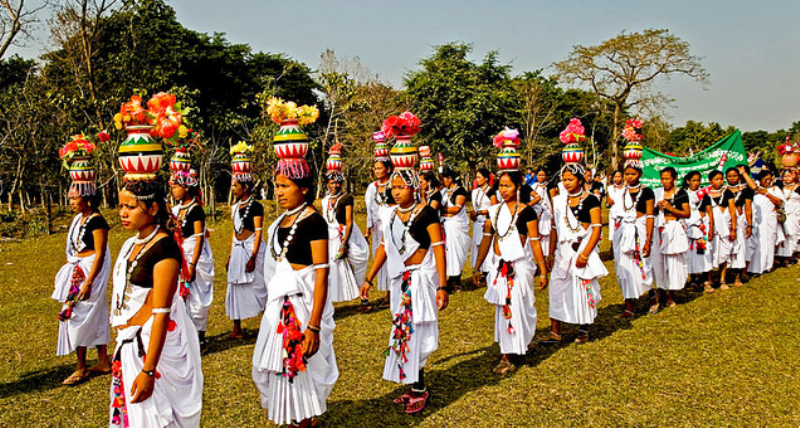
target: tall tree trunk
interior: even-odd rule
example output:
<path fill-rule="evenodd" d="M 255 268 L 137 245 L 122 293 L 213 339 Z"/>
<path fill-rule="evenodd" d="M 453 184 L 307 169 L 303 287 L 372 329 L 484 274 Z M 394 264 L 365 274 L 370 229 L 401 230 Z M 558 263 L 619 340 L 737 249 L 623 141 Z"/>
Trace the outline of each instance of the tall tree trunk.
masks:
<path fill-rule="evenodd" d="M 615 171 L 619 169 L 619 153 L 618 149 L 619 129 L 619 123 L 622 106 L 622 100 L 615 100 L 615 109 L 613 119 L 613 125 L 612 142 L 611 146 L 612 150 L 612 165 Z"/>

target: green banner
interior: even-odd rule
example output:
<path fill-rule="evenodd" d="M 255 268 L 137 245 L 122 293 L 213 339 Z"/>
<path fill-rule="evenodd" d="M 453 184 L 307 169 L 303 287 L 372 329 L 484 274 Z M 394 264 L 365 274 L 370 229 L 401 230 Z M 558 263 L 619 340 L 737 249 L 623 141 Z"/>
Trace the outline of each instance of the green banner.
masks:
<path fill-rule="evenodd" d="M 688 157 L 673 157 L 644 147 L 642 160 L 644 165 L 643 174 L 641 181 L 644 185 L 654 188 L 661 187 L 660 178 L 660 172 L 665 168 L 671 166 L 677 170 L 678 178 L 676 185 L 680 186 L 685 175 L 693 170 L 701 173 L 704 186 L 708 185 L 708 173 L 716 169 L 720 169 L 724 172 L 727 168 L 736 166 L 740 164 L 747 164 L 747 156 L 739 129 L 705 150 Z M 725 157 L 724 165 L 720 168 L 723 157 Z"/>

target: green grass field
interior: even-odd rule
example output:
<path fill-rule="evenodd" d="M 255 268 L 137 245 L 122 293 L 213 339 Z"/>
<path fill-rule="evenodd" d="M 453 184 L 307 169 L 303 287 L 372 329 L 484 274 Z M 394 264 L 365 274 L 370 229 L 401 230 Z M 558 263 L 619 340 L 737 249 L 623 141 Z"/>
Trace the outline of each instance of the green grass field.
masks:
<path fill-rule="evenodd" d="M 364 315 L 356 313 L 357 302 L 337 306 L 334 346 L 341 375 L 320 422 L 329 426 L 800 426 L 800 342 L 795 328 L 800 310 L 800 267 L 786 268 L 750 281 L 743 288 L 709 294 L 679 292 L 677 308 L 627 321 L 613 319 L 621 310 L 622 299 L 614 278 L 612 261 L 606 262 L 612 274 L 601 282 L 603 298 L 590 343 L 580 346 L 572 344 L 576 327 L 566 327 L 563 347 L 531 347 L 524 365 L 504 379 L 491 373 L 500 351 L 493 341 L 493 309 L 483 300 L 483 291 L 471 289 L 454 295 L 440 319 L 440 349 L 430 358 L 426 370 L 433 401 L 421 415 L 407 416 L 390 401 L 405 389 L 381 378 L 390 319 L 387 309 Z M 109 376 L 95 378 L 73 389 L 60 384 L 73 370 L 75 357 L 55 357 L 59 304 L 49 298 L 55 274 L 63 262 L 65 232 L 0 246 L 0 427 L 91 427 L 107 425 Z M 224 266 L 231 229 L 230 220 L 209 225 L 214 230 L 211 240 L 217 263 L 216 295 L 207 333 L 214 341 L 203 361 L 205 380 L 203 427 L 247 427 L 269 425 L 250 375 L 258 319 L 245 320 L 246 340 L 226 341 L 231 325 L 224 312 L 225 282 Z M 128 232 L 123 230 L 112 213 L 111 249 L 114 259 Z M 546 292 L 537 292 L 538 330 L 549 328 Z M 89 351 L 90 365 L 96 354 Z"/>

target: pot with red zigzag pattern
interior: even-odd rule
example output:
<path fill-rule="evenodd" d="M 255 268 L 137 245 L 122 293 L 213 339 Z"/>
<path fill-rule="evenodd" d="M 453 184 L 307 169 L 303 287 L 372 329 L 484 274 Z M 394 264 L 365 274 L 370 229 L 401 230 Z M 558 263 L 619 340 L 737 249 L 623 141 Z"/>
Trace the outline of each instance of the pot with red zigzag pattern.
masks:
<path fill-rule="evenodd" d="M 508 140 L 503 141 L 501 150 L 497 156 L 497 162 L 498 168 L 502 171 L 511 171 L 519 169 L 520 157 L 516 149 L 516 143 L 512 140 Z"/>
<path fill-rule="evenodd" d="M 95 170 L 90 161 L 90 157 L 77 157 L 73 158 L 69 166 L 69 170 L 70 178 L 75 182 L 85 182 L 94 181 L 95 177 Z"/>
<path fill-rule="evenodd" d="M 308 136 L 301 129 L 298 124 L 298 119 L 293 118 L 291 119 L 285 119 L 281 121 L 280 128 L 273 138 L 273 142 L 274 150 L 277 156 L 282 159 L 293 158 L 304 158 L 308 150 L 309 140 Z"/>
<path fill-rule="evenodd" d="M 119 147 L 119 161 L 122 168 L 125 172 L 125 179 L 130 180 L 151 180 L 156 177 L 156 173 L 161 167 L 163 153 L 161 143 L 156 141 L 151 137 L 150 132 L 154 126 L 148 125 L 136 125 L 125 127 L 128 136 Z"/>
<path fill-rule="evenodd" d="M 184 149 L 178 149 L 173 155 L 170 160 L 170 170 L 174 172 L 188 172 L 191 168 L 191 157 L 189 153 Z"/>
<path fill-rule="evenodd" d="M 623 156 L 626 160 L 631 161 L 639 161 L 641 158 L 643 149 L 640 143 L 634 142 L 629 142 L 624 148 Z"/>
<path fill-rule="evenodd" d="M 576 143 L 566 144 L 562 151 L 562 159 L 565 163 L 570 164 L 579 164 L 582 160 L 584 155 L 584 151 L 580 145 Z"/>
<path fill-rule="evenodd" d="M 416 164 L 418 159 L 417 148 L 412 145 L 411 140 L 411 136 L 401 136 L 397 135 L 395 144 L 390 151 L 390 155 L 391 161 L 395 169 L 399 170 L 408 169 L 412 169 Z"/>
<path fill-rule="evenodd" d="M 420 162 L 420 171 L 432 171 L 434 168 L 434 161 L 431 155 L 431 150 L 429 146 L 422 146 L 419 148 Z"/>

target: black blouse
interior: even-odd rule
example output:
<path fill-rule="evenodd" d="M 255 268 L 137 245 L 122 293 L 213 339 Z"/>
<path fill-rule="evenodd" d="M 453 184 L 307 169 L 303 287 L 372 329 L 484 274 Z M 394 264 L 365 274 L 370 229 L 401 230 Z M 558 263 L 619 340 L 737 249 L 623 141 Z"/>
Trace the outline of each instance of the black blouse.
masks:
<path fill-rule="evenodd" d="M 575 206 L 571 206 L 569 207 L 573 214 L 577 218 L 580 223 L 591 223 L 591 215 L 590 213 L 592 209 L 601 207 L 601 203 L 599 198 L 594 194 L 589 194 L 584 200 L 582 206 L 580 203 Z"/>
<path fill-rule="evenodd" d="M 688 193 L 683 189 L 677 189 L 673 194 L 672 198 L 663 198 L 668 202 L 677 209 L 682 209 L 683 204 L 689 204 L 689 200 Z M 654 214 L 658 215 L 660 211 L 659 207 L 656 205 L 654 208 Z"/>
<path fill-rule="evenodd" d="M 240 218 L 242 218 L 243 224 L 243 230 L 247 230 L 255 233 L 254 217 L 264 217 L 264 208 L 258 201 L 252 200 L 250 203 L 250 208 L 249 212 L 247 216 L 243 218 L 240 216 L 244 216 L 247 206 L 239 206 L 239 212 Z"/>
<path fill-rule="evenodd" d="M 654 201 L 655 197 L 654 191 L 651 188 L 642 186 L 639 192 L 641 192 L 641 196 L 636 206 L 636 211 L 642 214 L 646 214 L 647 201 Z M 636 193 L 630 195 L 633 200 L 635 200 L 637 195 Z"/>
<path fill-rule="evenodd" d="M 312 255 L 311 242 L 329 239 L 327 222 L 321 215 L 315 212 L 300 220 L 297 224 L 297 228 L 290 242 L 285 256 L 288 261 L 293 264 L 308 266 L 314 264 Z M 278 227 L 276 237 L 278 244 L 282 246 L 286 239 L 290 231 L 290 227 Z M 270 243 L 271 249 L 275 249 L 274 243 Z"/>
<path fill-rule="evenodd" d="M 439 223 L 440 220 L 437 211 L 427 205 L 420 210 L 409 229 L 409 233 L 413 239 L 417 241 L 420 245 L 420 249 L 429 249 L 431 242 L 430 236 L 426 228 L 432 224 Z M 399 221 L 396 214 L 392 221 Z"/>
<path fill-rule="evenodd" d="M 449 195 L 449 200 L 451 205 L 454 206 L 457 204 L 456 200 L 458 196 L 464 196 L 468 201 L 469 197 L 467 193 L 467 191 L 462 187 L 464 186 L 459 186 L 456 190 Z"/>
<path fill-rule="evenodd" d="M 376 182 L 376 193 L 381 193 L 383 196 L 385 200 L 387 205 L 391 205 L 395 204 L 395 201 L 391 192 L 390 183 L 391 182 L 387 182 L 384 187 L 383 191 L 381 191 Z"/>
<path fill-rule="evenodd" d="M 110 228 L 107 222 L 102 216 L 98 214 L 87 220 L 84 224 L 84 231 L 82 241 L 84 244 L 84 250 L 95 250 L 95 245 L 93 233 L 96 230 L 109 230 Z"/>
<path fill-rule="evenodd" d="M 718 205 L 722 208 L 727 208 L 729 201 L 735 198 L 734 194 L 730 190 L 726 189 L 719 197 L 710 197 L 710 191 L 705 195 L 699 209 L 704 212 L 705 212 L 708 206 L 713 206 L 712 201 Z"/>
<path fill-rule="evenodd" d="M 334 208 L 335 216 L 337 222 L 341 225 L 346 225 L 346 206 L 354 206 L 354 199 L 351 194 L 346 194 L 338 199 Z M 327 214 L 330 215 L 330 213 Z"/>
<path fill-rule="evenodd" d="M 437 189 L 428 199 L 428 205 L 432 205 L 430 204 L 435 201 L 439 203 L 439 209 L 441 209 L 442 203 L 442 197 L 441 192 Z"/>
<path fill-rule="evenodd" d="M 538 220 L 538 216 L 535 210 L 529 206 L 520 204 L 517 206 L 523 206 L 522 210 L 518 214 L 516 222 L 516 227 L 520 235 L 527 235 L 528 231 L 527 224 L 532 221 Z M 494 221 L 493 222 L 492 227 L 493 231 L 497 232 L 497 225 L 495 224 L 496 218 L 490 220 Z"/>
<path fill-rule="evenodd" d="M 150 247 L 144 250 L 145 252 L 138 261 L 130 276 L 130 282 L 144 288 L 153 288 L 153 270 L 155 265 L 161 261 L 167 259 L 174 259 L 181 263 L 183 255 L 181 249 L 172 237 L 168 236 L 158 240 Z"/>
<path fill-rule="evenodd" d="M 194 226 L 195 222 L 200 221 L 205 222 L 206 216 L 203 208 L 197 204 L 194 204 L 183 213 L 184 216 L 182 220 L 181 232 L 183 237 L 186 238 L 195 234 L 195 230 Z M 251 215 L 253 211 L 251 208 Z M 262 212 L 263 214 L 263 207 Z"/>

